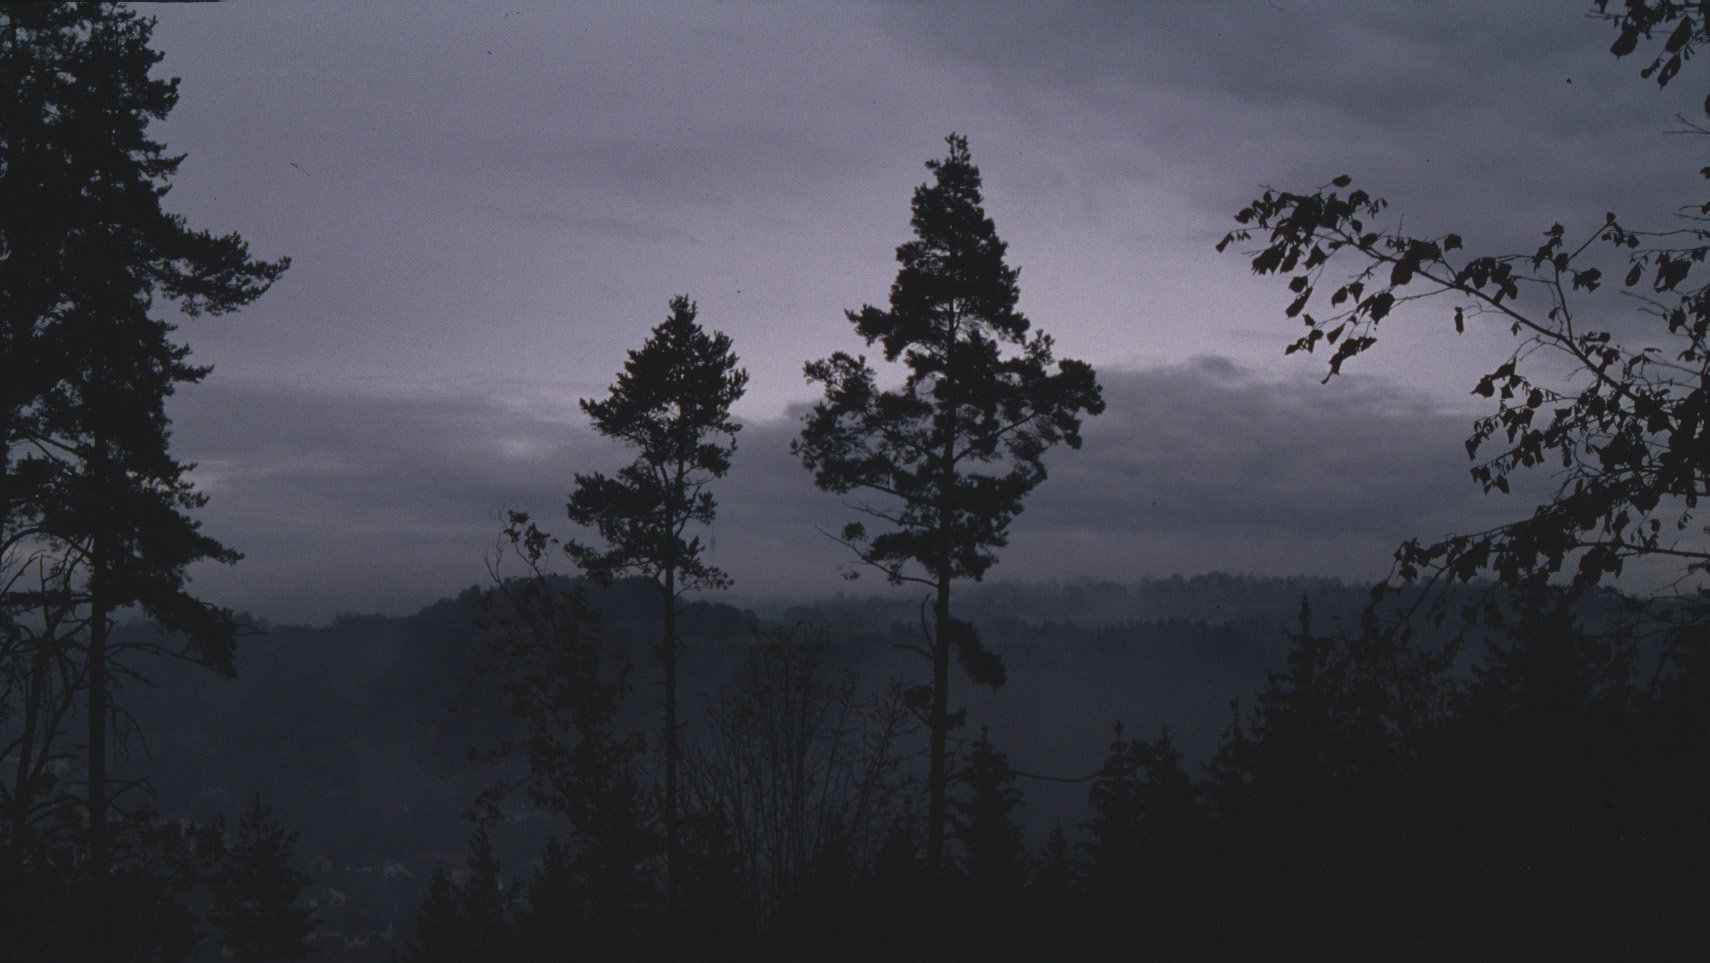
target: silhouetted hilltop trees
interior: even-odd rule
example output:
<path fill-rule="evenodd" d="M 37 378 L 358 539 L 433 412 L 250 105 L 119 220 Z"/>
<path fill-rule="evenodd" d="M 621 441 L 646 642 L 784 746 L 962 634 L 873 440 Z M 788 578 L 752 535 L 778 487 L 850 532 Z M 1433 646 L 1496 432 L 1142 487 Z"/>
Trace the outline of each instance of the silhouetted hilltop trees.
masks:
<path fill-rule="evenodd" d="M 1370 599 L 1369 586 L 1349 584 L 1335 579 L 1306 577 L 1265 577 L 1215 572 L 1188 577 L 1150 578 L 1128 583 L 1086 580 L 1028 583 L 994 580 L 965 586 L 959 606 L 988 634 L 1005 621 L 1038 626 L 1053 623 L 1095 628 L 1126 622 L 1193 621 L 1215 624 L 1260 619 L 1285 624 L 1304 593 L 1311 597 L 1323 620 L 1355 623 Z M 751 602 L 754 610 L 769 617 L 839 628 L 877 628 L 901 625 L 918 630 L 924 593 L 839 594 L 812 602 Z"/>
<path fill-rule="evenodd" d="M 281 824 L 300 832 L 297 851 L 330 932 L 408 935 L 414 915 L 390 909 L 418 903 L 436 865 L 459 872 L 469 828 L 463 814 L 496 773 L 468 762 L 470 747 L 493 744 L 511 730 L 504 704 L 471 692 L 467 682 L 489 639 L 476 626 L 485 589 L 472 589 L 407 616 L 348 615 L 322 627 L 268 626 L 238 651 L 236 679 L 210 686 L 197 666 L 166 664 L 155 683 L 130 692 L 146 743 L 134 742 L 123 772 L 146 776 L 162 816 L 203 820 L 234 815 L 260 791 Z M 1100 766 L 1098 734 L 1118 716 L 1150 729 L 1170 721 L 1202 758 L 1212 752 L 1231 697 L 1252 689 L 1282 652 L 1285 608 L 1238 623 L 1132 622 L 1089 628 L 1066 622 L 981 624 L 1018 673 L 998 699 L 970 699 L 970 721 L 989 726 L 991 743 L 1027 771 L 1082 777 Z M 733 712 L 727 700 L 760 636 L 790 630 L 775 614 L 698 601 L 682 606 L 684 696 L 696 736 Z M 897 624 L 894 603 L 845 598 L 802 608 L 848 613 L 844 628 L 827 627 L 818 643 L 820 670 L 842 687 L 857 679 L 848 711 L 875 711 L 899 665 L 893 642 L 918 637 L 919 603 L 902 603 L 916 624 Z M 584 590 L 604 640 L 633 659 L 635 691 L 619 711 L 618 730 L 652 733 L 650 648 L 658 638 L 657 590 L 643 582 L 617 580 L 610 588 L 554 577 L 553 590 Z M 815 873 L 790 888 L 792 905 L 821 905 L 819 893 L 842 893 L 852 900 L 874 884 L 888 832 L 903 846 L 909 796 L 893 787 L 893 808 L 877 809 L 863 833 L 867 855 L 830 876 Z M 529 874 L 561 827 L 526 806 L 509 810 L 491 838 L 515 874 Z M 1029 853 L 1053 821 L 1072 828 L 1084 819 L 1085 785 L 1022 781 Z M 697 803 L 700 822 L 684 823 L 698 848 L 751 860 L 735 823 L 703 818 L 716 810 Z M 1230 579 L 1231 594 L 1277 594 L 1259 580 Z M 741 931 L 752 935 L 779 911 L 753 916 L 748 908 L 719 918 L 756 920 Z M 691 865 L 689 879 L 712 879 L 720 872 L 717 859 Z M 130 625 L 119 633 L 156 634 L 154 627 Z M 750 699 L 776 688 L 750 682 Z M 329 889 L 347 900 L 332 907 Z"/>
<path fill-rule="evenodd" d="M 953 752 L 951 875 L 935 883 L 925 874 L 920 761 L 892 644 L 919 632 L 892 622 L 893 603 L 840 599 L 802 608 L 848 614 L 845 626 L 810 632 L 725 605 L 685 605 L 686 776 L 683 899 L 676 929 L 662 928 L 663 882 L 643 847 L 597 871 L 577 826 L 526 800 L 497 808 L 487 838 L 505 879 L 504 959 L 547 959 L 568 940 L 600 959 L 1106 958 L 1144 950 L 1166 959 L 1295 949 L 1325 958 L 1366 958 L 1403 944 L 1428 960 L 1488 946 L 1667 950 L 1699 936 L 1710 763 L 1703 643 L 1680 633 L 1663 642 L 1605 632 L 1620 600 L 1603 596 L 1566 609 L 1550 598 L 1504 602 L 1509 628 L 1466 639 L 1368 636 L 1295 598 L 1290 606 L 1229 621 L 993 622 L 980 627 L 1016 674 L 1002 693 L 967 701 L 974 734 Z M 322 628 L 275 628 L 246 648 L 236 681 L 210 688 L 188 667 L 138 696 L 161 813 L 212 818 L 259 789 L 293 828 L 328 929 L 409 937 L 424 892 L 423 920 L 470 896 L 465 812 L 500 771 L 468 761 L 467 750 L 515 732 L 505 704 L 472 700 L 467 678 L 490 639 L 476 628 L 482 592 L 474 589 L 408 617 L 350 616 Z M 554 591 L 583 591 L 612 650 L 642 652 L 658 637 L 654 588 L 617 582 L 608 590 L 555 578 Z M 612 731 L 639 734 L 640 827 L 657 834 L 648 662 L 638 661 Z M 1212 604 L 1212 584 L 1245 599 L 1276 597 L 1285 580 L 1202 581 L 1194 605 Z"/>
<path fill-rule="evenodd" d="M 205 499 L 171 449 L 165 398 L 205 377 L 159 308 L 218 315 L 254 302 L 289 264 L 253 258 L 241 238 L 195 231 L 160 205 L 181 160 L 146 135 L 177 103 L 176 81 L 152 77 L 151 21 L 114 4 L 0 6 L 0 144 L 0 950 L 8 958 L 154 961 L 328 957 L 428 961 L 839 959 L 843 960 L 1688 958 L 1710 946 L 1710 599 L 1694 581 L 1710 569 L 1697 500 L 1710 488 L 1710 230 L 1696 201 L 1663 230 L 1633 228 L 1611 211 L 1592 225 L 1547 227 L 1537 250 L 1466 256 L 1460 235 L 1411 236 L 1346 175 L 1304 195 L 1265 190 L 1218 247 L 1251 243 L 1253 272 L 1290 276 L 1287 314 L 1307 327 L 1289 351 L 1331 350 L 1329 377 L 1376 344 L 1378 327 L 1405 304 L 1450 297 L 1454 331 L 1494 316 L 1516 340 L 1471 389 L 1494 404 L 1467 440 L 1473 480 L 1503 494 L 1524 471 L 1547 466 L 1559 484 L 1530 514 L 1475 534 L 1401 544 L 1390 579 L 1372 591 L 1325 580 L 1206 577 L 981 587 L 1054 446 L 1079 447 L 1081 420 L 1105 407 L 1091 366 L 1065 358 L 1018 310 L 1018 274 L 983 207 L 980 174 L 959 134 L 917 191 L 888 306 L 847 312 L 857 335 L 903 377 L 887 386 L 867 359 L 837 351 L 803 370 L 822 390 L 791 450 L 860 516 L 835 535 L 863 565 L 920 594 L 736 607 L 681 597 L 729 585 L 689 530 L 714 521 L 711 484 L 729 470 L 738 428 L 729 413 L 747 383 L 725 336 L 702 332 L 686 296 L 627 362 L 607 400 L 581 402 L 597 431 L 636 452 L 616 476 L 576 475 L 567 514 L 600 542 L 557 541 L 514 512 L 505 533 L 526 570 L 401 618 L 351 614 L 320 628 L 254 626 L 188 591 L 190 565 L 239 559 L 189 515 Z M 1660 40 L 1642 76 L 1666 86 L 1710 40 L 1702 3 L 1596 0 L 1621 57 Z M 1638 336 L 1584 309 L 1608 272 L 1659 325 Z M 1673 594 L 1633 598 L 1608 589 L 1631 560 L 1669 572 Z M 563 548 L 591 582 L 546 574 L 548 551 Z"/>

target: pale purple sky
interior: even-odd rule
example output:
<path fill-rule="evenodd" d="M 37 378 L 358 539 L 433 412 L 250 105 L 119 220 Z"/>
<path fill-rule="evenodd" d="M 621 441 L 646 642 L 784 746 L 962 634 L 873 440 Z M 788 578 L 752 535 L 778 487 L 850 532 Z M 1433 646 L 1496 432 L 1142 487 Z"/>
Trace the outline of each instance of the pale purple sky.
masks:
<path fill-rule="evenodd" d="M 263 300 L 233 317 L 185 320 L 180 332 L 215 374 L 173 401 L 177 454 L 199 463 L 206 530 L 249 555 L 234 569 L 197 568 L 196 587 L 211 599 L 277 619 L 323 619 L 338 611 L 406 611 L 480 580 L 502 508 L 529 509 L 559 531 L 571 474 L 624 460 L 592 436 L 574 401 L 600 392 L 680 292 L 698 300 L 703 324 L 728 332 L 752 377 L 735 471 L 718 492 L 717 555 L 746 597 L 838 589 L 839 548 L 815 532 L 845 516 L 785 450 L 810 390 L 801 362 L 861 346 L 842 311 L 884 301 L 908 227 L 908 197 L 951 130 L 966 134 L 985 177 L 987 207 L 1021 272 L 1023 308 L 1065 355 L 1094 363 L 1111 405 L 1031 501 L 993 578 L 1133 578 L 1211 570 L 1380 577 L 1398 540 L 1487 524 L 1524 509 L 1480 496 L 1464 471 L 1470 386 L 1506 343 L 1501 331 L 1452 338 L 1439 313 L 1395 321 L 1382 348 L 1344 383 L 1321 387 L 1322 359 L 1282 356 L 1297 327 L 1282 316 L 1286 291 L 1211 248 L 1261 185 L 1308 190 L 1343 172 L 1405 214 L 1410 232 L 1458 231 L 1474 251 L 1530 250 L 1553 221 L 1592 231 L 1608 209 L 1656 222 L 1694 189 L 1700 144 L 1663 132 L 1703 94 L 1687 77 L 1662 94 L 1605 51 L 1614 34 L 1579 2 L 1269 3 L 816 2 L 707 4 L 235 4 L 151 6 L 164 73 L 182 77 L 180 105 L 156 133 L 186 159 L 167 203 L 197 227 L 243 233 L 259 256 L 291 255 L 295 265 Z"/>

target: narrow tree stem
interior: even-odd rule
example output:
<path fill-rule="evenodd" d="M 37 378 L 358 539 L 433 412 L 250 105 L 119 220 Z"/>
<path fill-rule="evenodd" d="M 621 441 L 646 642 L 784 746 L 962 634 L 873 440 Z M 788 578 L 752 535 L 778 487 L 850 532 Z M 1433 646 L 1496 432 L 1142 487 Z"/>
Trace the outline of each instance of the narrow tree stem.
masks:
<path fill-rule="evenodd" d="M 87 798 L 89 825 L 89 853 L 91 872 L 97 886 L 109 874 L 109 841 L 106 818 L 108 805 L 107 790 L 106 742 L 108 709 L 106 688 L 107 668 L 107 631 L 110 605 L 106 575 L 105 538 L 95 538 L 90 580 L 91 610 L 88 647 L 87 710 Z"/>
<path fill-rule="evenodd" d="M 949 626 L 950 577 L 947 566 L 939 576 L 934 612 L 935 624 L 932 645 L 933 669 L 933 686 L 929 720 L 930 738 L 929 804 L 927 844 L 927 870 L 930 877 L 940 876 L 943 863 L 944 833 L 946 817 L 949 652 L 950 637 Z"/>
<path fill-rule="evenodd" d="M 679 905 L 681 882 L 681 845 L 678 821 L 678 748 L 676 684 L 677 643 L 675 619 L 675 569 L 667 567 L 663 595 L 663 628 L 660 655 L 664 673 L 664 727 L 665 778 L 663 819 L 666 838 L 666 875 L 668 904 L 674 912 Z"/>

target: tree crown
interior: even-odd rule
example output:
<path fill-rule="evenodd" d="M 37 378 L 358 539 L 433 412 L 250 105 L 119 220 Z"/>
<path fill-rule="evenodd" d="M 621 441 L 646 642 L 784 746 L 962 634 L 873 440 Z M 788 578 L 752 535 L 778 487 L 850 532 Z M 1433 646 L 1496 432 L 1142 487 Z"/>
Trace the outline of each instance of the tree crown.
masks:
<path fill-rule="evenodd" d="M 916 237 L 897 249 L 898 270 L 887 311 L 868 305 L 846 314 L 869 345 L 879 343 L 888 362 L 900 359 L 909 371 L 901 389 L 881 390 L 867 359 L 840 352 L 804 367 L 807 380 L 824 385 L 825 399 L 814 407 L 793 447 L 823 489 L 841 494 L 862 490 L 888 496 L 901 505 L 856 507 L 890 529 L 869 539 L 863 524 L 848 525 L 842 536 L 862 561 L 880 568 L 893 581 L 981 575 L 996 561 L 990 549 L 1006 544 L 1008 523 L 1020 512 L 1023 497 L 1046 477 L 1042 456 L 1055 443 L 1079 447 L 1080 416 L 1104 410 L 1092 367 L 1070 359 L 1054 363 L 1051 338 L 1037 331 L 1028 339 L 1029 320 L 1016 309 L 1019 271 L 1004 264 L 1005 245 L 983 210 L 979 169 L 972 164 L 965 137 L 951 134 L 947 157 L 927 163 L 935 178 L 914 191 L 912 222 Z M 931 578 L 904 575 L 910 561 L 919 563 Z"/>
<path fill-rule="evenodd" d="M 186 591 L 184 569 L 195 560 L 235 561 L 238 555 L 202 533 L 186 512 L 204 501 L 185 476 L 191 467 L 171 458 L 165 400 L 179 384 L 199 382 L 210 369 L 189 363 L 189 349 L 173 340 L 174 325 L 155 312 L 162 300 L 191 315 L 232 311 L 258 298 L 290 263 L 253 259 L 240 236 L 195 231 L 160 205 L 182 158 L 148 137 L 148 125 L 165 117 L 177 102 L 177 81 L 150 76 L 161 55 L 149 47 L 153 20 L 112 4 L 10 5 L 0 12 L 0 84 L 11 93 L 0 106 L 0 351 L 0 547 L 31 545 L 73 560 L 90 558 L 98 546 L 110 603 L 139 604 L 156 620 L 185 633 L 196 656 L 229 673 L 234 624 L 229 613 L 193 599 Z"/>
<path fill-rule="evenodd" d="M 684 537 L 689 523 L 711 524 L 717 506 L 706 484 L 728 472 L 740 425 L 730 418 L 730 406 L 743 395 L 749 375 L 738 367 L 729 337 L 720 332 L 706 333 L 696 322 L 696 305 L 685 295 L 671 300 L 671 315 L 654 329 L 642 348 L 631 351 L 606 400 L 585 399 L 580 404 L 601 434 L 621 441 L 638 452 L 637 459 L 612 478 L 599 473 L 577 474 L 568 505 L 570 519 L 598 530 L 607 547 L 600 549 L 572 541 L 565 547 L 589 576 L 605 581 L 622 572 L 636 572 L 657 578 L 681 576 L 681 590 L 727 585 L 725 574 L 701 561 L 700 537 Z"/>

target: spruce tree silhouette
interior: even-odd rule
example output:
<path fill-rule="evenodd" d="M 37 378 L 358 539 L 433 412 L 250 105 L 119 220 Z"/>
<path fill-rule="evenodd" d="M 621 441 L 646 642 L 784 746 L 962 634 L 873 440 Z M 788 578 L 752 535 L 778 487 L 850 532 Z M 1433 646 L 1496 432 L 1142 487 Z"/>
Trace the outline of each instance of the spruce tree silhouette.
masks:
<path fill-rule="evenodd" d="M 991 742 L 988 731 L 984 726 L 971 744 L 966 760 L 952 777 L 958 791 L 951 797 L 951 828 L 960 852 L 954 867 L 955 899 L 949 902 L 952 927 L 937 936 L 951 938 L 959 956 L 971 959 L 1006 958 L 1005 948 L 1017 941 L 1025 909 L 1027 862 L 1022 843 L 1024 830 L 1015 813 L 1024 803 L 1007 756 Z M 925 934 L 929 946 L 933 934 Z"/>
<path fill-rule="evenodd" d="M 1119 898 L 1132 898 L 1142 869 L 1142 823 L 1144 816 L 1142 792 L 1145 763 L 1142 743 L 1123 738 L 1123 725 L 1118 721 L 1106 760 L 1089 792 L 1088 800 L 1094 811 L 1093 819 L 1081 826 L 1091 837 L 1079 846 L 1088 856 L 1088 886 L 1095 892 L 1117 894 Z"/>
<path fill-rule="evenodd" d="M 806 417 L 802 433 L 792 446 L 821 489 L 840 494 L 859 492 L 878 498 L 852 506 L 880 528 L 871 535 L 861 522 L 847 524 L 840 537 L 862 563 L 877 568 L 892 582 L 928 585 L 935 594 L 927 647 L 916 649 L 931 665 L 931 681 L 919 694 L 930 737 L 926 869 L 933 876 L 942 868 L 946 811 L 947 735 L 960 719 L 949 710 L 949 664 L 953 650 L 975 683 L 1002 684 L 1001 661 L 983 648 L 970 626 L 951 617 L 951 587 L 956 578 L 980 578 L 990 568 L 1026 495 L 1047 477 L 1042 454 L 1058 442 L 1078 448 L 1081 416 L 1104 410 L 1092 367 L 1071 359 L 1053 363 L 1052 339 L 1039 332 L 1028 338 L 1030 321 L 1016 310 L 1019 272 L 1003 263 L 1006 247 L 982 209 L 981 179 L 963 136 L 951 134 L 946 157 L 926 163 L 935 180 L 915 189 L 912 204 L 915 238 L 896 249 L 899 270 L 886 311 L 869 305 L 846 314 L 867 344 L 881 343 L 886 361 L 901 361 L 909 372 L 900 389 L 882 390 L 867 360 L 841 352 L 804 366 L 807 380 L 824 386 L 825 396 Z"/>
<path fill-rule="evenodd" d="M 1411 646 L 1406 635 L 1355 636 L 1315 632 L 1309 600 L 1302 596 L 1298 629 L 1291 633 L 1285 670 L 1272 673 L 1245 721 L 1237 717 L 1213 761 L 1209 793 L 1220 818 L 1228 852 L 1241 861 L 1230 873 L 1258 928 L 1304 933 L 1328 913 L 1373 926 L 1397 905 L 1384 889 L 1363 883 L 1379 868 L 1401 864 L 1395 850 L 1412 842 L 1405 830 L 1411 759 L 1442 722 L 1454 652 Z M 1333 941 L 1350 938 L 1356 927 L 1352 923 L 1311 938 Z"/>
<path fill-rule="evenodd" d="M 742 396 L 748 379 L 723 333 L 706 334 L 696 322 L 696 305 L 685 296 L 672 298 L 669 317 L 655 328 L 642 348 L 631 352 L 606 401 L 582 400 L 581 406 L 599 432 L 637 450 L 637 459 L 613 477 L 577 474 L 567 507 L 570 520 L 598 531 L 604 547 L 570 541 L 566 550 L 592 579 L 608 585 L 616 574 L 635 573 L 651 579 L 659 592 L 662 633 L 656 654 L 664 675 L 664 779 L 663 820 L 666 837 L 667 899 L 673 907 L 678 903 L 683 858 L 680 835 L 680 759 L 677 690 L 678 641 L 676 622 L 678 599 L 687 592 L 728 586 L 730 578 L 704 560 L 701 538 L 686 534 L 690 525 L 710 525 L 717 506 L 707 485 L 728 471 L 739 425 L 730 418 L 730 407 Z"/>
<path fill-rule="evenodd" d="M 1013 785 L 1018 775 L 1009 767 L 1007 755 L 990 742 L 988 729 L 982 726 L 979 736 L 971 745 L 967 762 L 956 773 L 955 780 L 965 791 L 954 803 L 953 828 L 964 853 L 959 868 L 974 892 L 985 902 L 1017 897 L 1025 876 L 1021 826 L 1013 814 L 1023 803 L 1020 791 Z"/>
<path fill-rule="evenodd" d="M 299 902 L 311 880 L 293 866 L 297 833 L 281 827 L 261 804 L 258 793 L 242 816 L 235 836 L 211 885 L 213 903 L 208 920 L 218 932 L 218 942 L 240 963 L 303 959 L 314 950 L 308 942 L 319 924 L 312 909 Z"/>
<path fill-rule="evenodd" d="M 438 866 L 417 915 L 417 939 L 406 944 L 400 956 L 405 963 L 497 963 L 519 959 L 515 953 L 516 929 L 515 918 L 519 909 L 517 887 L 505 883 L 500 873 L 501 866 L 485 830 L 478 830 L 470 836 L 466 879 L 459 884 Z"/>
<path fill-rule="evenodd" d="M 203 504 L 183 465 L 170 456 L 164 401 L 180 385 L 198 382 L 210 369 L 194 366 L 155 307 L 172 302 L 186 314 L 229 312 L 258 298 L 289 264 L 251 259 L 242 238 L 195 231 L 160 205 L 181 159 L 147 136 L 148 123 L 164 118 L 177 101 L 176 82 L 149 76 L 161 55 L 148 47 L 153 21 L 113 4 L 80 5 L 8 5 L 0 14 L 0 82 L 8 92 L 0 109 L 5 161 L 0 183 L 0 393 L 0 566 L 0 656 L 17 655 L 19 641 L 29 641 L 30 670 L 5 677 L 32 679 L 26 698 L 35 746 L 19 755 L 18 779 L 7 800 L 12 853 L 20 853 L 40 781 L 28 763 L 52 754 L 57 698 L 41 698 L 43 652 L 78 646 L 82 658 L 75 675 L 85 717 L 87 851 L 97 881 L 110 872 L 109 796 L 106 749 L 115 713 L 109 691 L 118 667 L 107 639 L 111 612 L 131 604 L 185 639 L 185 653 L 229 675 L 235 624 L 230 613 L 196 599 L 185 588 L 185 569 L 198 560 L 233 562 L 240 556 L 201 532 L 186 512 Z M 56 610 L 61 635 L 31 638 L 14 616 L 20 606 Z M 35 569 L 35 587 L 21 589 L 19 563 Z"/>
<path fill-rule="evenodd" d="M 1087 796 L 1095 815 L 1082 826 L 1090 838 L 1079 846 L 1086 855 L 1086 890 L 1100 935 L 1113 945 L 1142 939 L 1159 940 L 1191 924 L 1203 895 L 1200 879 L 1204 874 L 1206 819 L 1200 806 L 1199 792 L 1184 768 L 1166 727 L 1155 740 L 1125 739 L 1119 721 L 1104 764 Z"/>

